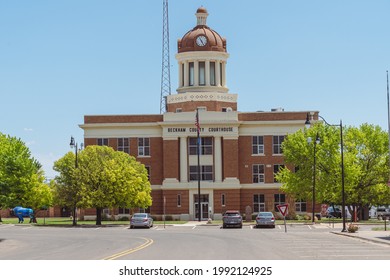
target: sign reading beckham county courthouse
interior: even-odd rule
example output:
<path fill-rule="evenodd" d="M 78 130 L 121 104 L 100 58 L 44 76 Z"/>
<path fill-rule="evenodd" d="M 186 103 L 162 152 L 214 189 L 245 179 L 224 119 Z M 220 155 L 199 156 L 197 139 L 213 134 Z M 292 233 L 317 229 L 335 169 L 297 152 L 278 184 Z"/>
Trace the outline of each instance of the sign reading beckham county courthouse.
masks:
<path fill-rule="evenodd" d="M 200 132 L 208 132 L 212 133 L 221 132 L 234 132 L 234 128 L 232 127 L 201 127 L 200 130 Z M 177 127 L 173 128 L 168 127 L 167 130 L 168 133 L 193 133 L 197 132 L 197 128 L 196 127 L 190 128 Z"/>

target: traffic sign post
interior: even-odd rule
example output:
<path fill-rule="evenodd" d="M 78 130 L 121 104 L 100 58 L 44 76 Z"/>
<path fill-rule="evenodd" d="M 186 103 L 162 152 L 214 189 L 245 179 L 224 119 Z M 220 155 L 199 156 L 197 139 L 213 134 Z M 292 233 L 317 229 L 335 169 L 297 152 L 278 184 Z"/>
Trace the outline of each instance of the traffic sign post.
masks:
<path fill-rule="evenodd" d="M 288 215 L 288 204 L 279 204 L 281 205 L 276 205 L 277 208 L 284 218 L 285 231 L 287 234 L 286 218 L 287 213 Z"/>

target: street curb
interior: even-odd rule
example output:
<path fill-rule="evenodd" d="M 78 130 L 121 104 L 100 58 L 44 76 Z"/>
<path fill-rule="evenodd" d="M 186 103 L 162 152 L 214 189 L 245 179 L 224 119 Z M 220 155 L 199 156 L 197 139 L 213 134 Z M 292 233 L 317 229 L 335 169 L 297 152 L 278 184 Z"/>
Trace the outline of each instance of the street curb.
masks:
<path fill-rule="evenodd" d="M 385 245 L 390 246 L 390 243 L 388 242 L 375 239 L 371 238 L 364 237 L 350 234 L 347 233 L 337 232 L 332 231 L 331 233 L 338 235 L 345 236 L 351 238 L 353 238 L 363 240 L 369 242 L 380 244 L 384 244 Z"/>

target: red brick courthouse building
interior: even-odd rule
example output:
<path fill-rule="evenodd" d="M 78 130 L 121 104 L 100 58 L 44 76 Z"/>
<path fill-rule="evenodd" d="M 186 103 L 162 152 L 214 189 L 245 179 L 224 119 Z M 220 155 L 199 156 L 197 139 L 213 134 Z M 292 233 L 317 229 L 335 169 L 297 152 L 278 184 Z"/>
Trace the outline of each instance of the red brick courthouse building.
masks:
<path fill-rule="evenodd" d="M 275 181 L 274 175 L 284 163 L 281 145 L 286 135 L 303 128 L 308 113 L 316 120 L 319 112 L 304 111 L 300 112 L 287 112 L 282 109 L 274 109 L 268 112 L 238 112 L 238 95 L 229 92 L 227 85 L 227 62 L 229 57 L 226 40 L 206 24 L 208 14 L 206 9 L 202 7 L 196 11 L 197 25 L 178 40 L 176 57 L 178 64 L 179 80 L 177 93 L 167 96 L 165 114 L 126 115 L 106 115 L 84 116 L 84 124 L 79 126 L 84 130 L 84 145 L 107 145 L 129 154 L 145 165 L 148 170 L 152 189 L 153 204 L 147 211 L 156 216 L 163 215 L 165 199 L 165 213 L 176 219 L 188 220 L 197 219 L 197 207 L 201 206 L 201 219 L 221 218 L 222 213 L 229 209 L 237 209 L 244 213 L 247 206 L 251 207 L 253 213 L 266 210 L 274 210 L 276 204 L 287 202 L 298 212 L 311 212 L 311 203 L 291 200 L 279 190 L 281 184 Z M 201 194 L 199 200 L 198 193 L 197 152 L 197 130 L 195 124 L 196 109 L 199 110 L 201 145 L 200 165 L 201 169 Z M 113 214 L 127 214 L 126 209 L 116 209 Z M 85 215 L 95 214 L 86 210 Z"/>

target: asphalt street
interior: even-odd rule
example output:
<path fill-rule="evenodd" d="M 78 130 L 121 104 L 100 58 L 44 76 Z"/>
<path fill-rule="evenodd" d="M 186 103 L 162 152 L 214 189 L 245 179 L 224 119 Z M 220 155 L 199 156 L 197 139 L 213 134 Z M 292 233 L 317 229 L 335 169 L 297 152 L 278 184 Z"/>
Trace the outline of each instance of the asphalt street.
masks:
<path fill-rule="evenodd" d="M 131 260 L 278 260 L 390 260 L 390 244 L 373 242 L 359 238 L 351 238 L 347 236 L 331 233 L 338 230 L 329 225 L 295 225 L 287 227 L 287 234 L 283 226 L 278 226 L 274 229 L 257 229 L 252 226 L 245 226 L 241 229 L 222 229 L 218 226 L 209 226 L 188 223 L 190 224 L 163 227 L 162 225 L 155 226 L 151 229 L 129 229 L 125 226 L 109 227 L 78 227 L 74 228 L 33 226 L 29 225 L 0 225 L 0 259 L 5 260 L 101 260 L 108 259 Z M 359 230 L 363 233 L 371 231 L 369 227 L 363 227 Z"/>

